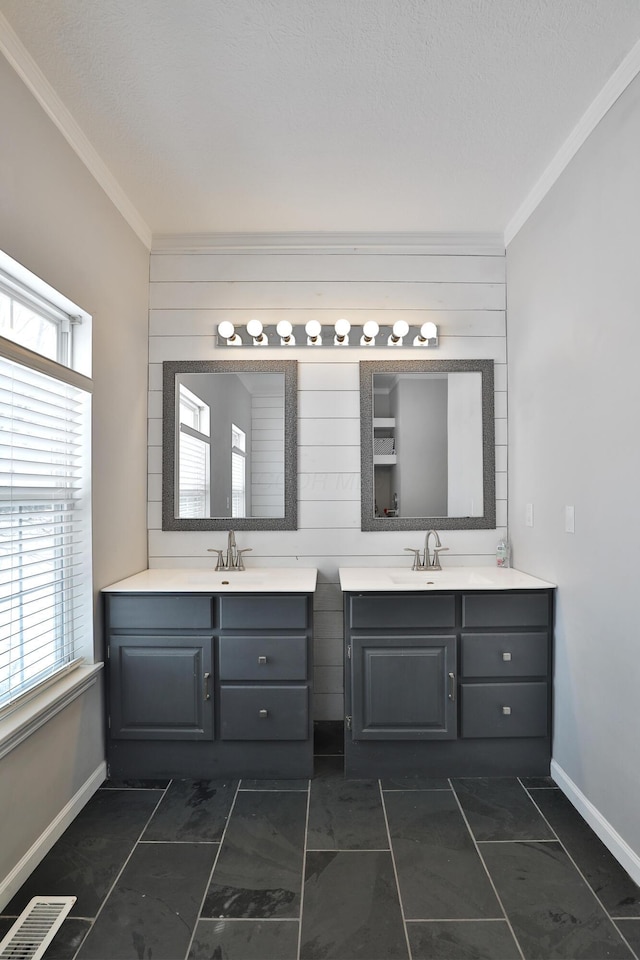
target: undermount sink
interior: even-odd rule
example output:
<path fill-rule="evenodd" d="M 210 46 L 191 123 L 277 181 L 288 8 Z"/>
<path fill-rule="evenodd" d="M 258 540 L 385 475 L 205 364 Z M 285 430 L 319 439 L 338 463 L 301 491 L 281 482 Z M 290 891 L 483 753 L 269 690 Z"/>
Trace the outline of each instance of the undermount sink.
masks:
<path fill-rule="evenodd" d="M 395 584 L 417 588 L 421 586 L 446 587 L 451 588 L 453 583 L 468 586 L 493 586 L 494 579 L 471 568 L 459 568 L 455 570 L 443 570 L 439 571 L 429 570 L 400 572 L 389 575 L 390 580 Z"/>
<path fill-rule="evenodd" d="M 221 586 L 230 586 L 247 589 L 252 588 L 256 588 L 266 583 L 266 578 L 260 576 L 248 575 L 244 572 L 232 571 L 225 571 L 211 572 L 203 571 L 188 574 L 186 579 L 188 584 L 195 585 L 205 585 L 212 588 L 217 588 Z"/>
<path fill-rule="evenodd" d="M 554 587 L 553 584 L 512 568 L 500 568 L 492 566 L 453 566 L 440 570 L 422 570 L 416 571 L 400 567 L 339 567 L 341 589 L 346 592 L 417 591 L 458 590 L 493 590 L 536 589 Z"/>

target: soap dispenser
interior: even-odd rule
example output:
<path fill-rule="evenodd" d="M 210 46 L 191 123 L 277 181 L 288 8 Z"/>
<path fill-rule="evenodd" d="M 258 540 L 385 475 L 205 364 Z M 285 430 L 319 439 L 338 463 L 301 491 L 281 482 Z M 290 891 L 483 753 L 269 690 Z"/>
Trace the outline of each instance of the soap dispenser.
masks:
<path fill-rule="evenodd" d="M 509 543 L 505 538 L 501 538 L 497 543 L 496 552 L 496 562 L 498 567 L 506 568 L 510 566 L 510 547 Z"/>

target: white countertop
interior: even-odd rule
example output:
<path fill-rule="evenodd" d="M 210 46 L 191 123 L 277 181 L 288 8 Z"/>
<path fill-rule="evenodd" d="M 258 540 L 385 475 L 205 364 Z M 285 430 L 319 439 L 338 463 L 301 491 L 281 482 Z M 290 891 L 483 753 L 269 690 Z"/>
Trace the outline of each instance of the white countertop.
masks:
<path fill-rule="evenodd" d="M 438 571 L 414 571 L 405 567 L 339 567 L 341 590 L 352 593 L 382 591 L 396 592 L 407 591 L 461 590 L 469 591 L 484 590 L 548 589 L 557 585 L 512 568 L 500 568 L 496 566 L 451 566 Z"/>
<path fill-rule="evenodd" d="M 142 592 L 235 593 L 313 593 L 316 587 L 317 568 L 248 568 L 244 571 L 220 571 L 192 568 L 148 569 L 103 588 L 103 592 Z"/>

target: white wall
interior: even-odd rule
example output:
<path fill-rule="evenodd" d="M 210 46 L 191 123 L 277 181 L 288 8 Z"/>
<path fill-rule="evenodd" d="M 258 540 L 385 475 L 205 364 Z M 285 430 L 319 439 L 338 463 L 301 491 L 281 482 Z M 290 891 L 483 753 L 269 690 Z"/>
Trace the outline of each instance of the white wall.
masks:
<path fill-rule="evenodd" d="M 210 566 L 208 548 L 225 545 L 224 533 L 166 532 L 161 531 L 161 464 L 162 360 L 251 359 L 253 347 L 232 351 L 215 349 L 215 328 L 225 318 L 244 323 L 253 316 L 271 324 L 284 317 L 301 324 L 313 316 L 328 324 L 344 314 L 355 324 L 372 317 L 382 323 L 403 318 L 414 324 L 430 319 L 440 324 L 440 347 L 437 351 L 379 348 L 317 349 L 256 348 L 255 357 L 299 359 L 298 439 L 298 530 L 289 532 L 253 532 L 239 535 L 239 545 L 252 547 L 248 565 L 315 566 L 320 570 L 315 605 L 315 719 L 343 718 L 342 618 L 338 571 L 340 565 L 410 564 L 404 548 L 422 546 L 424 533 L 364 533 L 360 531 L 359 360 L 377 358 L 492 358 L 496 363 L 497 516 L 501 534 L 506 525 L 506 373 L 503 252 L 494 248 L 491 256 L 474 247 L 466 254 L 425 252 L 421 247 L 374 252 L 374 247 L 323 250 L 318 248 L 171 252 L 169 240 L 151 254 L 149 439 L 149 566 Z M 494 563 L 497 530 L 443 532 L 449 563 Z"/>
<path fill-rule="evenodd" d="M 0 153 L 0 248 L 93 315 L 93 451 L 93 539 L 96 606 L 98 588 L 146 567 L 145 495 L 146 483 L 146 395 L 148 258 L 146 250 L 6 61 L 0 56 L 0 114 L 2 118 L 2 149 Z M 100 685 L 93 687 L 0 761 L 0 819 L 3 841 L 0 845 L 0 881 L 6 877 L 99 768 L 104 762 L 103 711 Z M 98 660 L 102 655 L 100 620 L 96 622 L 96 649 Z"/>
<path fill-rule="evenodd" d="M 640 766 L 638 762 L 640 665 L 637 618 L 640 466 L 639 416 L 640 294 L 638 231 L 640 224 L 640 81 L 637 77 L 600 123 L 507 250 L 510 449 L 509 522 L 515 566 L 557 582 L 554 767 L 565 788 L 640 881 Z M 575 534 L 564 533 L 564 506 L 575 506 Z M 534 527 L 524 526 L 526 503 L 534 506 Z"/>

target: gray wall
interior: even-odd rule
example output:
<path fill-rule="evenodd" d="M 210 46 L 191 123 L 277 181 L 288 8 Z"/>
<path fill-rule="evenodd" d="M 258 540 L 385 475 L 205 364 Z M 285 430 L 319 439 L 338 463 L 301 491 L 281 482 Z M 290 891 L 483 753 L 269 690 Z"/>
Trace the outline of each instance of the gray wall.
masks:
<path fill-rule="evenodd" d="M 0 110 L 3 144 L 0 154 L 0 248 L 93 315 L 93 544 L 96 609 L 100 587 L 146 567 L 146 421 L 148 253 L 4 58 L 0 58 Z M 104 760 L 101 685 L 92 688 L 0 761 L 0 819 L 3 841 L 0 845 L 0 879 L 11 871 Z M 102 640 L 97 619 L 96 643 L 97 659 L 102 658 Z"/>
<path fill-rule="evenodd" d="M 640 290 L 638 231 L 640 224 L 640 78 L 636 78 L 599 124 L 535 212 L 508 247 L 509 491 L 509 522 L 515 566 L 558 582 L 556 637 L 554 759 L 565 786 L 611 838 L 626 841 L 636 878 L 640 881 L 640 767 L 638 763 L 640 666 L 637 620 L 640 464 L 639 420 Z M 564 532 L 564 506 L 575 506 L 575 534 Z M 525 504 L 534 507 L 534 527 L 525 526 Z"/>

